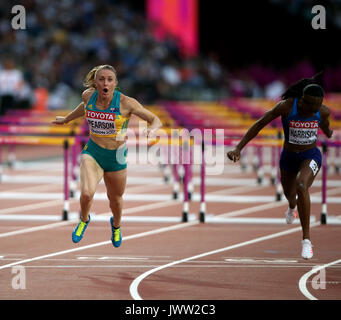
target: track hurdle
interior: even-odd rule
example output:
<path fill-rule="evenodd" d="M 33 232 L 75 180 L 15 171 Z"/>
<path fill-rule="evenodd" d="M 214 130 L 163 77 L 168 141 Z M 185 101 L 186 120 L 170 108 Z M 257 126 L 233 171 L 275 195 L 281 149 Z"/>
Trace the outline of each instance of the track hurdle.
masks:
<path fill-rule="evenodd" d="M 206 209 L 205 198 L 205 164 L 204 166 L 205 160 L 205 141 L 203 140 L 201 144 L 202 161 L 201 168 L 200 177 L 201 175 L 200 194 L 200 198 L 201 196 L 200 203 L 200 208 L 199 217 L 199 221 L 203 223 L 205 222 Z"/>
<path fill-rule="evenodd" d="M 321 201 L 321 224 L 341 225 L 341 217 L 329 217 L 327 213 L 327 180 L 328 158 L 328 147 L 341 147 L 341 142 L 333 142 L 329 141 L 327 142 L 317 143 L 322 146 L 323 156 L 322 172 Z M 201 208 L 205 208 L 205 173 L 205 161 L 202 161 L 201 168 L 202 166 L 201 183 L 201 205 L 199 215 L 199 220 L 202 222 L 226 222 L 224 223 L 233 222 L 232 219 L 224 219 L 206 218 L 205 211 Z M 269 141 L 270 140 L 260 141 L 255 140 L 249 144 L 256 146 L 261 145 L 265 145 L 272 146 L 280 151 L 280 144 L 283 141 L 279 140 Z M 265 219 L 255 218 L 251 219 L 245 218 L 241 218 L 243 219 L 238 219 L 238 223 L 242 223 L 242 220 L 247 221 L 251 223 L 276 223 L 284 219 L 266 219 L 270 222 L 265 222 Z M 239 142 L 236 140 L 226 140 L 224 145 L 233 146 Z M 276 201 L 281 201 L 277 194 Z M 280 180 L 278 175 L 277 180 L 278 185 Z M 312 217 L 311 221 L 314 221 L 314 217 Z M 279 175 L 279 169 L 278 172 Z"/>
<path fill-rule="evenodd" d="M 75 137 L 62 137 L 28 136 L 0 136 L 0 145 L 45 145 L 62 146 L 64 151 L 64 188 L 63 203 L 62 220 L 68 220 L 69 210 L 69 151 L 69 147 L 75 144 Z"/>
<path fill-rule="evenodd" d="M 183 188 L 184 197 L 183 208 L 182 221 L 184 222 L 188 222 L 189 206 L 189 200 L 188 185 L 190 172 L 188 171 L 190 170 L 189 166 L 191 165 L 190 156 L 190 148 L 191 148 L 189 139 L 187 139 L 183 142 L 183 146 L 184 158 L 183 156 L 184 161 L 183 165 L 184 169 Z"/>
<path fill-rule="evenodd" d="M 323 158 L 322 169 L 322 197 L 321 214 L 320 218 L 321 224 L 326 225 L 327 223 L 333 225 L 341 225 L 341 216 L 340 218 L 334 217 L 328 217 L 327 208 L 327 182 L 328 160 L 328 146 L 340 148 L 341 144 L 340 142 L 323 141 L 321 145 L 322 145 Z"/>
<path fill-rule="evenodd" d="M 62 220 L 66 221 L 67 219 L 68 221 L 68 216 L 70 208 L 69 199 L 69 172 L 69 142 L 66 138 L 63 143 L 64 153 L 64 202 Z"/>
<path fill-rule="evenodd" d="M 179 165 L 178 165 L 176 160 L 179 156 L 178 151 L 179 151 L 175 144 L 171 144 L 169 148 L 170 148 L 171 153 L 170 154 L 170 165 L 172 166 L 173 178 L 173 199 L 178 199 L 179 192 L 180 188 L 180 178 L 178 168 L 179 170 Z M 172 133 L 172 139 L 174 139 L 174 141 L 178 141 L 179 137 L 178 136 L 178 132 L 179 131 L 175 130 Z M 167 144 L 167 149 L 168 147 L 168 142 Z M 173 160 L 175 162 L 172 164 Z"/>

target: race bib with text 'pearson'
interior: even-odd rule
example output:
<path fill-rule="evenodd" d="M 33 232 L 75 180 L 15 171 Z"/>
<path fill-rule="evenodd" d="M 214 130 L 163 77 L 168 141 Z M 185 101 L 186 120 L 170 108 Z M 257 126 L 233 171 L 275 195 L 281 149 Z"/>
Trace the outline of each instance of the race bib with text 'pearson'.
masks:
<path fill-rule="evenodd" d="M 87 110 L 86 115 L 86 116 L 89 126 L 91 133 L 94 134 L 102 136 L 109 136 L 114 135 L 116 134 L 115 119 L 115 114 L 106 112 L 99 112 Z"/>

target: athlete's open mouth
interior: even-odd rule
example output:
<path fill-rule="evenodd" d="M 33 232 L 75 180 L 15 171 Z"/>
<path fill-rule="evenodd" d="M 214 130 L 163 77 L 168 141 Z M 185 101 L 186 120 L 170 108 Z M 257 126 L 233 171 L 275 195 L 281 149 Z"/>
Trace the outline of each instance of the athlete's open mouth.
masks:
<path fill-rule="evenodd" d="M 105 88 L 103 90 L 105 93 L 109 91 L 107 90 L 109 89 Z"/>

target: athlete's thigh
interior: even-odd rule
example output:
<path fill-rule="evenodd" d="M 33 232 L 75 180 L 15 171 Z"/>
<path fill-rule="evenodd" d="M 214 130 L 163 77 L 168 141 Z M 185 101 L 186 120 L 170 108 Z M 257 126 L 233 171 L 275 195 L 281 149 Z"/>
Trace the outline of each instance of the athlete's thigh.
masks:
<path fill-rule="evenodd" d="M 126 185 L 127 173 L 127 169 L 123 169 L 123 170 L 109 172 L 105 172 L 104 175 L 104 181 L 107 189 L 107 193 L 110 198 L 110 195 L 115 196 L 122 196 L 125 190 Z"/>
<path fill-rule="evenodd" d="M 315 161 L 310 159 L 308 159 L 301 162 L 300 170 L 297 177 L 297 181 L 302 184 L 307 186 L 308 189 L 312 184 L 320 169 Z"/>
<path fill-rule="evenodd" d="M 281 182 L 284 193 L 288 194 L 295 193 L 296 193 L 296 183 L 297 173 L 296 173 L 282 169 L 280 170 L 281 178 Z"/>
<path fill-rule="evenodd" d="M 95 193 L 97 187 L 100 181 L 103 177 L 103 170 L 99 165 L 94 159 L 94 158 L 87 154 L 82 154 L 81 157 L 80 173 L 81 185 L 81 190 L 82 192 L 86 191 L 90 193 Z"/>

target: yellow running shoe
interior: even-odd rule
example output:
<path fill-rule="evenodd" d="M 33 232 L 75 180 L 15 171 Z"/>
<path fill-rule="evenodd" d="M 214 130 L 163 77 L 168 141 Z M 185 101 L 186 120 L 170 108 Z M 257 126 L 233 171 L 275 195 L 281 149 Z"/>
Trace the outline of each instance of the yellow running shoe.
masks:
<path fill-rule="evenodd" d="M 110 221 L 111 226 L 112 234 L 111 240 L 114 247 L 119 247 L 121 245 L 122 239 L 121 229 L 119 228 L 114 228 L 113 221 L 113 216 L 112 218 L 111 216 Z"/>
<path fill-rule="evenodd" d="M 74 243 L 78 243 L 83 237 L 85 231 L 87 227 L 90 222 L 90 215 L 89 217 L 89 221 L 86 223 L 81 220 L 73 231 L 72 236 L 72 240 Z"/>

